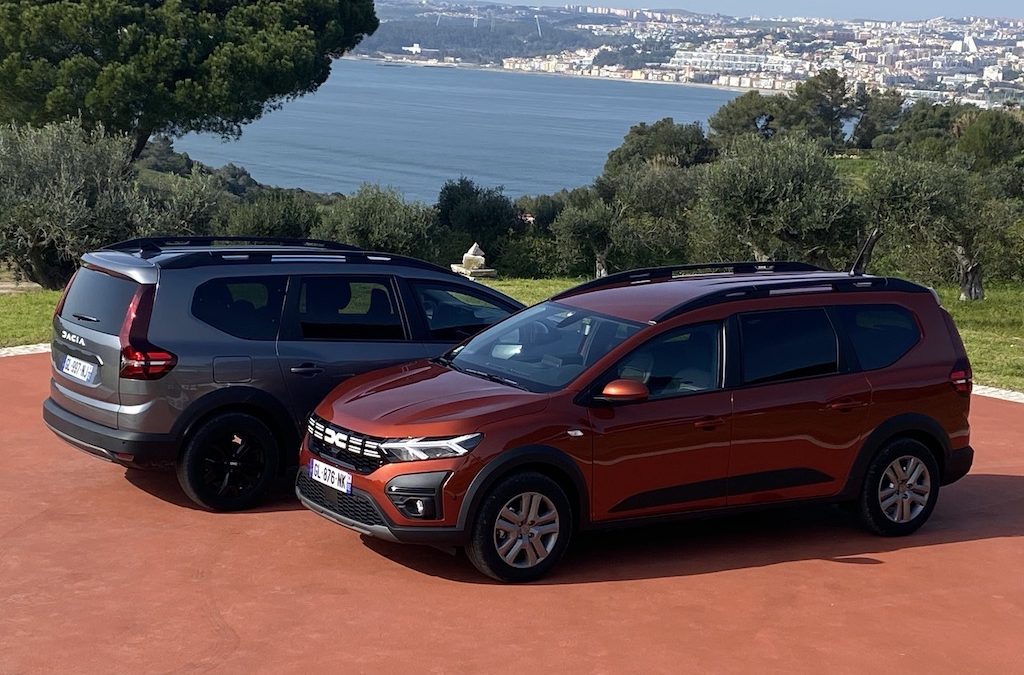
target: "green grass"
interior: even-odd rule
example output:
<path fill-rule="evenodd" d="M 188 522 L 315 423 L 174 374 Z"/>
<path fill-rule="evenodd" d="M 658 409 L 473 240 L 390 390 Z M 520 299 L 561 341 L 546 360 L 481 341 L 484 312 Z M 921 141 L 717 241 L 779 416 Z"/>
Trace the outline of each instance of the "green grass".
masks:
<path fill-rule="evenodd" d="M 32 291 L 28 292 L 0 295 L 0 347 L 48 342 L 50 338 L 52 313 L 60 295 L 59 291 Z"/>
<path fill-rule="evenodd" d="M 953 316 L 963 339 L 973 366 L 976 383 L 1024 391 L 1024 286 L 990 286 L 986 291 L 986 300 L 978 302 L 962 302 L 958 300 L 958 291 L 950 288 L 939 289 L 943 304 Z"/>
<path fill-rule="evenodd" d="M 559 278 L 551 278 L 549 279 L 489 279 L 482 281 L 487 285 L 515 298 L 528 305 L 533 305 L 561 291 L 585 281 L 585 279 Z"/>
<path fill-rule="evenodd" d="M 840 157 L 833 160 L 835 164 L 839 177 L 845 181 L 849 186 L 860 188 L 865 187 L 867 176 L 868 173 L 875 164 L 875 160 L 861 157 Z"/>
<path fill-rule="evenodd" d="M 1024 391 L 1024 286 L 989 286 L 986 300 L 979 302 L 959 302 L 955 288 L 940 289 L 943 304 L 954 316 L 970 356 L 977 383 L 1020 391 Z M 54 305 L 60 293 L 51 291 L 34 291 L 0 296 L 0 347 L 45 342 L 50 339 L 50 322 Z M 486 280 L 487 284 L 528 304 L 534 304 L 581 281 L 568 278 L 534 280 L 526 279 L 506 279 Z"/>

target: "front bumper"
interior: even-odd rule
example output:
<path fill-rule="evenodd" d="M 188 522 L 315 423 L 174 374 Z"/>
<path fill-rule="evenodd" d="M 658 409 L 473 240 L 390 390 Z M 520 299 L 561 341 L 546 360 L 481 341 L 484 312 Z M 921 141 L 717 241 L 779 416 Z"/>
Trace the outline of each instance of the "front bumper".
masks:
<path fill-rule="evenodd" d="M 154 434 L 124 431 L 109 428 L 78 416 L 62 408 L 51 398 L 43 402 L 43 419 L 48 428 L 59 437 L 75 447 L 96 457 L 128 467 L 149 467 L 171 465 L 177 458 L 180 442 L 175 436 L 167 434 Z"/>
<path fill-rule="evenodd" d="M 949 458 L 946 464 L 942 482 L 943 485 L 947 485 L 963 478 L 970 470 L 973 464 L 974 452 L 972 447 L 968 446 L 966 447 L 952 450 Z"/>
<path fill-rule="evenodd" d="M 458 528 L 426 525 L 418 527 L 399 526 L 390 521 L 371 494 L 354 487 L 351 494 L 345 494 L 312 480 L 304 466 L 300 466 L 296 479 L 296 496 L 305 507 L 335 523 L 365 535 L 393 542 L 442 546 L 460 546 L 466 542 L 466 532 Z"/>

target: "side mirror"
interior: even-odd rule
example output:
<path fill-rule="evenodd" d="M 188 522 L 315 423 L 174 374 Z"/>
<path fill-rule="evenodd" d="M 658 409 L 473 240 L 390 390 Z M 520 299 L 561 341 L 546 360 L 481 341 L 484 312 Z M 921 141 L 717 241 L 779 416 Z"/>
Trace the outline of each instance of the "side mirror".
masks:
<path fill-rule="evenodd" d="M 611 403 L 623 403 L 645 401 L 649 396 L 649 392 L 647 387 L 641 382 L 635 380 L 625 379 L 617 379 L 608 383 L 603 389 L 601 393 L 600 400 Z"/>

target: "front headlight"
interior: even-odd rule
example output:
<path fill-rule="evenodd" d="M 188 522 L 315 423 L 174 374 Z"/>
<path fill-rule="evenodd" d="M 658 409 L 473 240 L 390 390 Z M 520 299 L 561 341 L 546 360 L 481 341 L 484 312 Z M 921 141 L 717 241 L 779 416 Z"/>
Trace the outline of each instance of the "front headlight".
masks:
<path fill-rule="evenodd" d="M 483 434 L 475 433 L 456 437 L 446 438 L 422 438 L 390 439 L 380 444 L 380 448 L 387 453 L 390 458 L 399 461 L 412 461 L 463 456 L 477 446 L 483 438 Z"/>

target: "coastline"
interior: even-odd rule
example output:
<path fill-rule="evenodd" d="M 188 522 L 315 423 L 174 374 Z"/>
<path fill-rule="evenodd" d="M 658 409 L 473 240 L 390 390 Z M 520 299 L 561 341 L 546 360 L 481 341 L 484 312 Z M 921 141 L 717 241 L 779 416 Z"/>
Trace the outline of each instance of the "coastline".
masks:
<path fill-rule="evenodd" d="M 641 80 L 629 78 L 613 78 L 596 76 L 509 69 L 494 66 L 462 63 L 452 63 L 430 62 L 400 58 L 385 58 L 377 56 L 357 55 L 346 54 L 338 60 L 366 61 L 402 67 L 443 68 L 492 72 L 497 73 L 581 79 L 601 81 L 700 88 L 731 92 L 740 94 L 752 91 L 756 91 L 764 95 L 777 95 L 787 93 L 782 90 L 734 87 L 707 83 L 685 82 L 669 82 L 658 80 Z"/>

